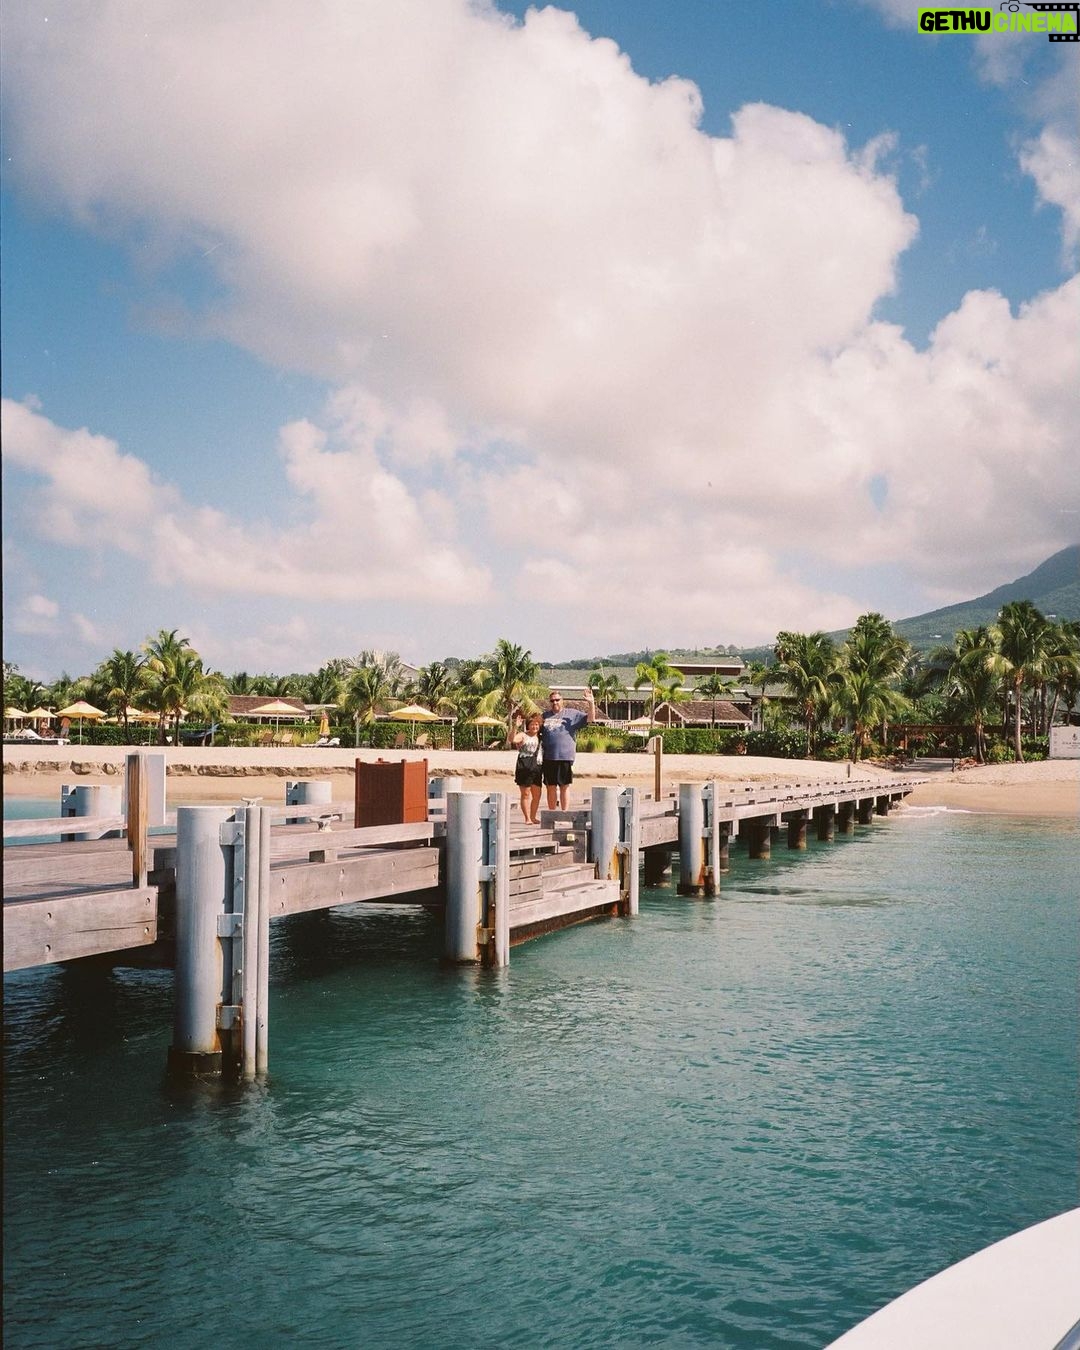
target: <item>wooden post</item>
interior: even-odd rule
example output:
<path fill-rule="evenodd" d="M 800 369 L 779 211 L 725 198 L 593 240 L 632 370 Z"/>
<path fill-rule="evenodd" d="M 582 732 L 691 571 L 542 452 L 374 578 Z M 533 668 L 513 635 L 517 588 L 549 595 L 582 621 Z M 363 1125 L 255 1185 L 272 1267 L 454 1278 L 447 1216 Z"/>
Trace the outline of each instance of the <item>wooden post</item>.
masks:
<path fill-rule="evenodd" d="M 671 849 L 665 845 L 656 845 L 643 849 L 644 882 L 648 886 L 661 885 L 671 866 Z"/>
<path fill-rule="evenodd" d="M 677 890 L 680 895 L 700 897 L 705 893 L 706 856 L 704 845 L 704 816 L 702 795 L 700 784 L 682 783 L 679 787 L 679 812 L 678 831 L 680 864 Z"/>
<path fill-rule="evenodd" d="M 128 753 L 125 760 L 126 835 L 131 856 L 132 884 L 136 887 L 147 886 L 148 860 L 148 780 L 146 760 L 139 753 Z"/>
<path fill-rule="evenodd" d="M 875 809 L 877 816 L 888 816 L 890 808 L 890 798 L 887 794 L 876 797 Z"/>
<path fill-rule="evenodd" d="M 857 819 L 859 824 L 866 825 L 872 823 L 875 801 L 873 797 L 859 799 L 857 810 Z"/>
<path fill-rule="evenodd" d="M 856 804 L 854 799 L 840 802 L 837 809 L 837 826 L 841 834 L 849 835 L 854 833 Z"/>
<path fill-rule="evenodd" d="M 822 842 L 833 842 L 835 835 L 836 813 L 836 807 L 830 804 L 816 807 L 813 814 L 816 826 L 817 839 Z"/>
<path fill-rule="evenodd" d="M 476 936 L 482 919 L 481 877 L 483 845 L 480 810 L 484 798 L 481 793 L 459 792 L 448 794 L 445 861 L 446 881 L 444 956 L 447 961 L 458 963 L 476 963 L 480 958 Z"/>
<path fill-rule="evenodd" d="M 646 749 L 654 753 L 654 789 L 653 800 L 658 802 L 662 800 L 663 796 L 662 767 L 663 757 L 663 743 L 662 736 L 653 736 L 647 743 Z"/>
<path fill-rule="evenodd" d="M 807 847 L 807 824 L 808 814 L 804 809 L 791 814 L 788 821 L 787 848 L 793 851 L 805 851 Z"/>
<path fill-rule="evenodd" d="M 630 787 L 622 791 L 619 798 L 620 836 L 621 894 L 624 898 L 625 912 L 628 916 L 636 916 L 639 912 L 639 862 L 640 826 L 638 810 L 638 788 Z"/>
<path fill-rule="evenodd" d="M 191 1075 L 221 1073 L 222 1057 L 217 1020 L 218 1005 L 224 1001 L 224 972 L 218 920 L 225 915 L 226 888 L 231 883 L 228 844 L 222 842 L 223 829 L 233 816 L 229 808 L 209 806 L 181 806 L 177 813 L 176 893 L 176 957 L 173 1043 L 169 1050 L 169 1067 L 172 1072 Z"/>
<path fill-rule="evenodd" d="M 748 856 L 752 859 L 768 860 L 771 856 L 771 841 L 773 817 L 755 817 L 744 822 L 747 828 L 748 842 Z"/>

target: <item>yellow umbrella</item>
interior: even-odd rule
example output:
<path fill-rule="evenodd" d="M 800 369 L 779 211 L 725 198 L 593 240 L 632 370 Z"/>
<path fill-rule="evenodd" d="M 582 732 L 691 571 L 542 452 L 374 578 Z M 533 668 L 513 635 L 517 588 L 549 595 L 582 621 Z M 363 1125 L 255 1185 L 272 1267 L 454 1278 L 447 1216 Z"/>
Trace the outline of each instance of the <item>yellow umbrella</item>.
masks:
<path fill-rule="evenodd" d="M 106 714 L 84 700 L 80 700 L 59 711 L 56 716 L 62 719 L 66 718 L 79 721 L 79 740 L 81 744 L 81 728 L 84 720 L 96 720 L 103 719 Z"/>
<path fill-rule="evenodd" d="M 389 713 L 389 719 L 416 722 L 427 722 L 439 720 L 439 715 L 417 704 L 410 704 Z"/>
<path fill-rule="evenodd" d="M 102 710 L 98 709 L 84 700 L 80 700 L 59 711 L 56 716 L 62 718 L 92 719 L 97 718 L 102 718 L 106 715 Z"/>
<path fill-rule="evenodd" d="M 51 721 L 55 719 L 55 714 L 50 711 L 40 706 L 26 714 L 27 719 L 39 720 L 47 720 Z"/>
<path fill-rule="evenodd" d="M 293 704 L 287 703 L 279 699 L 249 710 L 248 716 L 263 716 L 279 718 L 283 716 L 306 718 L 306 710 L 299 709 Z"/>
<path fill-rule="evenodd" d="M 416 704 L 410 704 L 391 712 L 388 717 L 393 720 L 406 721 L 412 723 L 412 736 L 415 743 L 417 722 L 430 722 L 440 720 L 437 714 L 428 709 Z"/>
<path fill-rule="evenodd" d="M 247 715 L 273 717 L 275 725 L 275 734 L 279 727 L 281 716 L 303 719 L 307 716 L 306 710 L 300 710 L 294 705 L 278 699 L 250 710 Z"/>
<path fill-rule="evenodd" d="M 8 720 L 26 720 L 29 714 L 20 709 L 13 707 L 9 707 L 4 710 L 4 718 Z"/>
<path fill-rule="evenodd" d="M 472 724 L 477 726 L 490 727 L 502 727 L 504 724 L 502 720 L 491 716 L 483 715 L 472 719 Z"/>
<path fill-rule="evenodd" d="M 130 706 L 126 710 L 126 714 L 128 722 L 157 722 L 160 714 Z"/>

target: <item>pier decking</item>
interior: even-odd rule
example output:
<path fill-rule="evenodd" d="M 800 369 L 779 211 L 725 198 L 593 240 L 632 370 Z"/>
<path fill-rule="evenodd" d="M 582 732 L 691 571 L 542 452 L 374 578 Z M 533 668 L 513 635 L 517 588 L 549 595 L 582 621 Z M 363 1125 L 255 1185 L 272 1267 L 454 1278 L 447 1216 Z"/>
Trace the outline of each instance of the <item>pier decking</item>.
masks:
<path fill-rule="evenodd" d="M 571 923 L 638 912 L 639 869 L 643 863 L 646 883 L 658 881 L 678 854 L 678 893 L 698 897 L 718 894 L 733 841 L 744 840 L 750 857 L 765 860 L 784 827 L 788 849 L 805 850 L 810 826 L 822 842 L 885 814 L 924 779 L 890 777 L 779 783 L 683 783 L 674 795 L 649 800 L 635 788 L 600 787 L 568 811 L 543 811 L 539 827 L 513 821 L 508 795 L 451 791 L 430 801 L 427 822 L 356 827 L 350 809 L 335 805 L 182 807 L 151 835 L 147 829 L 145 764 L 134 754 L 127 766 L 128 809 L 120 815 L 5 823 L 4 970 L 98 957 L 112 963 L 177 965 L 178 1059 L 200 1072 L 230 1058 L 253 1073 L 256 1063 L 255 1023 L 265 1026 L 268 923 L 281 917 L 357 903 L 421 905 L 443 916 L 446 960 L 505 966 L 512 946 Z M 8 841 L 63 833 L 64 842 L 6 846 Z M 242 1030 L 249 1050 L 238 1049 Z"/>

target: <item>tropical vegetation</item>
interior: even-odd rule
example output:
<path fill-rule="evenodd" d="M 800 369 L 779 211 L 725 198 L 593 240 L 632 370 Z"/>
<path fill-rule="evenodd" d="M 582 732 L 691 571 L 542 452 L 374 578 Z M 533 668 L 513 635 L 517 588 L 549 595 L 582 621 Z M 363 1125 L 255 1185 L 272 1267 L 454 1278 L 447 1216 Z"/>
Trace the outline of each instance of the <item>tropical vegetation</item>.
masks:
<path fill-rule="evenodd" d="M 859 757 L 887 751 L 901 722 L 904 738 L 953 753 L 970 752 L 977 761 L 1040 753 L 1053 722 L 1075 713 L 1080 695 L 1080 622 L 1043 614 L 1031 601 L 1011 600 L 1002 606 L 994 623 L 963 629 L 921 658 L 880 613 L 863 614 L 841 643 L 823 632 L 779 632 L 768 661 L 748 666 L 737 683 L 715 673 L 698 679 L 692 689 L 667 652 L 647 652 L 634 666 L 632 688 L 644 696 L 651 732 L 659 703 L 692 697 L 712 703 L 710 726 L 662 729 L 666 749 Z M 4 662 L 4 708 L 11 715 L 87 701 L 110 721 L 87 724 L 83 738 L 129 742 L 144 723 L 159 741 L 180 737 L 181 728 L 205 727 L 243 744 L 254 728 L 229 721 L 229 695 L 302 700 L 316 719 L 324 712 L 342 743 L 387 745 L 402 729 L 384 718 L 407 704 L 416 704 L 457 727 L 457 744 L 485 744 L 500 740 L 512 715 L 539 707 L 545 695 L 532 652 L 504 638 L 480 658 L 448 658 L 420 668 L 406 667 L 397 653 L 369 651 L 330 660 L 313 673 L 226 674 L 211 669 L 179 629 L 161 629 L 135 650 L 114 649 L 89 675 L 60 674 L 50 685 Z M 715 729 L 718 703 L 749 686 L 760 707 L 757 732 Z M 604 717 L 628 696 L 626 684 L 599 660 L 580 679 L 589 686 Z M 581 747 L 640 748 L 641 742 L 613 726 L 591 727 Z"/>

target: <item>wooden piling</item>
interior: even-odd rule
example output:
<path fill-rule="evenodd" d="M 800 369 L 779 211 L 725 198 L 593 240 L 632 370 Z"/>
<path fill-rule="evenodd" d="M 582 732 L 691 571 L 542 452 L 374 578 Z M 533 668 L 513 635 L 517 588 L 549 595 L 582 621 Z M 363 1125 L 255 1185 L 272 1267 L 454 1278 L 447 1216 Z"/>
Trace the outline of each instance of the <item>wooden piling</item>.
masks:
<path fill-rule="evenodd" d="M 792 851 L 805 851 L 807 847 L 807 830 L 808 812 L 803 810 L 794 812 L 789 815 L 787 829 L 787 848 Z"/>
<path fill-rule="evenodd" d="M 817 839 L 821 842 L 831 842 L 835 839 L 836 816 L 836 805 L 828 804 L 814 808 L 813 815 L 816 827 Z"/>
<path fill-rule="evenodd" d="M 671 867 L 671 859 L 672 851 L 670 847 L 659 845 L 642 849 L 643 859 L 644 882 L 646 886 L 653 886 L 662 884 Z"/>
<path fill-rule="evenodd" d="M 857 820 L 859 824 L 866 825 L 872 823 L 875 805 L 875 801 L 874 797 L 859 799 L 857 810 Z"/>
<path fill-rule="evenodd" d="M 752 818 L 744 822 L 747 831 L 748 843 L 748 855 L 750 859 L 768 860 L 771 856 L 771 848 L 773 816 Z"/>
<path fill-rule="evenodd" d="M 837 828 L 841 834 L 849 835 L 854 833 L 855 823 L 856 804 L 854 800 L 847 800 L 839 803 L 837 810 Z"/>
<path fill-rule="evenodd" d="M 132 884 L 138 888 L 147 885 L 148 865 L 148 792 L 149 788 L 146 762 L 143 756 L 137 753 L 129 753 L 125 760 L 125 784 L 126 836 L 131 854 Z"/>

